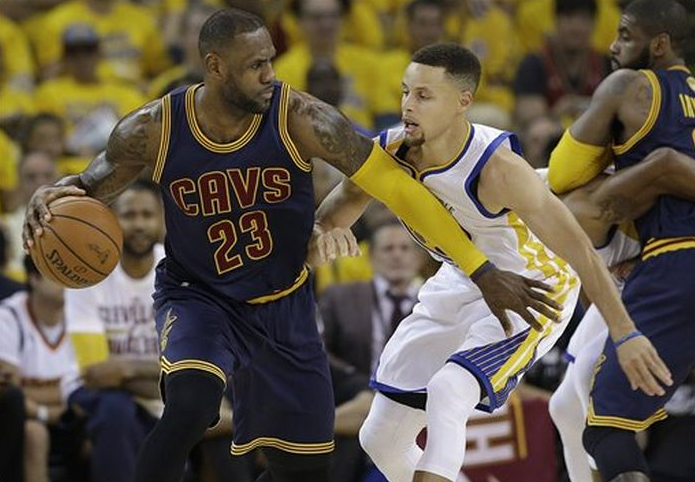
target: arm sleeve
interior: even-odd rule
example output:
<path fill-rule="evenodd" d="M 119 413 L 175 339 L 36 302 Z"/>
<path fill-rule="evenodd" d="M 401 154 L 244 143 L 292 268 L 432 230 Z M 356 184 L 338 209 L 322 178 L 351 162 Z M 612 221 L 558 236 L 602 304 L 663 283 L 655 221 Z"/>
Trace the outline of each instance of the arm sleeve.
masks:
<path fill-rule="evenodd" d="M 442 204 L 427 188 L 404 172 L 385 150 L 375 144 L 368 158 L 358 171 L 349 178 L 371 196 L 381 201 L 407 224 L 426 240 L 428 245 L 441 249 L 448 256 L 469 276 L 486 262 L 487 258 L 473 243 L 462 228 Z"/>
<path fill-rule="evenodd" d="M 604 170 L 612 161 L 611 150 L 604 146 L 597 146 L 584 143 L 576 140 L 567 129 L 549 158 L 548 179 L 551 190 L 555 193 L 561 194 L 584 185 L 593 179 Z"/>

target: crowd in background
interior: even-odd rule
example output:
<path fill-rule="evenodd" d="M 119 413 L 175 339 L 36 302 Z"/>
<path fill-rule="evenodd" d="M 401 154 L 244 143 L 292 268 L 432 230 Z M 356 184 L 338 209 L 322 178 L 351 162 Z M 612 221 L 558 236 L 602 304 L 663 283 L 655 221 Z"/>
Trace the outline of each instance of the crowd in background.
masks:
<path fill-rule="evenodd" d="M 484 72 L 469 119 L 519 133 L 528 162 L 542 168 L 563 130 L 585 109 L 593 90 L 610 71 L 609 53 L 624 2 L 611 0 L 5 0 L 0 3 L 0 299 L 0 447 L 0 481 L 125 481 L 141 441 L 159 414 L 157 350 L 153 318 L 148 299 L 154 263 L 161 257 L 162 219 L 156 188 L 143 180 L 113 205 L 125 236 L 124 260 L 102 300 L 98 290 L 86 297 L 64 292 L 41 277 L 21 249 L 21 228 L 26 204 L 37 187 L 82 170 L 105 147 L 111 130 L 122 115 L 178 87 L 203 81 L 197 43 L 198 32 L 205 19 L 219 8 L 235 5 L 264 17 L 278 51 L 274 66 L 278 78 L 343 110 L 359 131 L 372 136 L 400 120 L 401 76 L 413 52 L 433 42 L 452 41 L 466 45 L 480 57 Z M 407 232 L 383 206 L 374 203 L 354 229 L 363 251 L 361 257 L 344 259 L 316 269 L 313 280 L 318 299 L 318 312 L 335 384 L 337 449 L 333 481 L 381 480 L 360 449 L 356 435 L 372 398 L 367 382 L 382 348 L 400 320 L 413 308 L 418 287 L 438 266 L 414 244 Z M 193 455 L 188 472 L 191 480 L 252 481 L 263 461 L 259 453 L 237 460 L 228 456 L 232 412 L 227 404 L 220 408 L 226 423 L 209 433 Z M 45 378 L 30 372 L 31 340 L 46 344 L 50 357 L 76 338 L 63 335 L 99 332 L 108 342 L 94 360 L 65 360 L 65 373 Z M 545 399 L 563 373 L 562 342 L 526 378 L 538 388 L 527 385 L 520 390 L 521 397 Z M 341 177 L 338 172 L 317 160 L 313 172 L 317 205 Z M 673 411 L 691 421 L 687 433 L 695 433 L 695 398 L 690 387 L 675 399 Z M 695 42 L 689 42 L 686 63 L 695 65 Z M 655 463 L 666 445 L 650 447 Z M 561 480 L 563 469 L 553 467 L 553 480 Z M 695 22 L 695 2 L 685 2 Z"/>

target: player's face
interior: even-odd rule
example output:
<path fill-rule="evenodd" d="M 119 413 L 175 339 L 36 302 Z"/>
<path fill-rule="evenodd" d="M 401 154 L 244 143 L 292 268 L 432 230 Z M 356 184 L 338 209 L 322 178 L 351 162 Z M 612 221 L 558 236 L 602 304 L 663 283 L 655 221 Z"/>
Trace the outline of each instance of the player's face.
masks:
<path fill-rule="evenodd" d="M 628 15 L 623 15 L 619 25 L 617 35 L 610 47 L 611 64 L 614 71 L 621 68 L 638 69 L 649 68 L 651 63 L 650 46 L 650 39 L 636 24 L 633 18 Z"/>
<path fill-rule="evenodd" d="M 381 227 L 375 234 L 371 249 L 371 259 L 375 273 L 392 283 L 401 282 L 411 282 L 417 275 L 422 260 L 421 253 L 413 240 L 404 228 L 398 225 Z"/>
<path fill-rule="evenodd" d="M 32 296 L 39 300 L 41 304 L 54 308 L 58 308 L 62 306 L 64 302 L 64 289 L 61 285 L 38 274 L 31 274 L 29 277 L 29 281 L 31 285 L 32 292 Z"/>
<path fill-rule="evenodd" d="M 163 231 L 163 223 L 161 202 L 152 192 L 132 189 L 123 192 L 114 205 L 114 210 L 124 237 L 123 251 L 133 257 L 141 257 L 151 254 L 154 245 L 158 242 Z"/>
<path fill-rule="evenodd" d="M 426 140 L 436 138 L 456 122 L 460 122 L 464 112 L 472 100 L 472 94 L 467 91 L 463 91 L 456 81 L 447 75 L 443 67 L 434 67 L 411 62 L 405 72 L 402 84 L 403 91 L 402 98 L 402 118 L 405 128 L 405 143 L 410 146 L 422 145 Z"/>
<path fill-rule="evenodd" d="M 269 33 L 266 28 L 261 28 L 256 31 L 238 35 L 230 42 L 223 60 L 223 66 L 225 73 L 225 79 L 222 90 L 226 102 L 235 108 L 254 113 L 263 113 L 269 108 L 273 92 L 273 83 L 275 79 L 275 74 L 271 62 L 276 53 Z"/>

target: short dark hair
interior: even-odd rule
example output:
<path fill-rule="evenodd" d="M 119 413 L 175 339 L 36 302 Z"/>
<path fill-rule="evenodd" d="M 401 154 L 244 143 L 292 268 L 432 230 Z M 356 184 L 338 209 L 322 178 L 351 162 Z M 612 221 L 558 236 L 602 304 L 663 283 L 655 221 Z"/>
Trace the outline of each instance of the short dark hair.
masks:
<path fill-rule="evenodd" d="M 409 21 L 412 20 L 415 15 L 417 10 L 422 7 L 432 7 L 437 8 L 443 11 L 444 7 L 442 0 L 414 0 L 407 5 L 405 10 L 406 16 Z"/>
<path fill-rule="evenodd" d="M 458 44 L 450 42 L 444 43 L 437 43 L 426 46 L 413 53 L 412 62 L 435 67 L 443 67 L 447 75 L 462 83 L 467 88 L 474 92 L 477 88 L 481 74 L 481 65 L 476 55 L 470 50 Z"/>
<path fill-rule="evenodd" d="M 684 6 L 673 0 L 635 0 L 626 7 L 623 14 L 633 17 L 638 27 L 645 33 L 652 38 L 662 33 L 668 34 L 670 38 L 672 47 L 675 52 L 680 55 L 688 35 L 689 26 L 688 23 L 688 13 Z"/>
<path fill-rule="evenodd" d="M 266 27 L 264 21 L 256 15 L 241 9 L 235 8 L 220 10 L 211 15 L 205 22 L 200 30 L 198 45 L 200 56 L 203 57 L 208 53 L 213 52 L 217 52 L 227 45 L 236 36 L 240 34 L 252 32 Z"/>
<path fill-rule="evenodd" d="M 589 15 L 593 18 L 595 18 L 597 14 L 597 5 L 595 0 L 555 0 L 555 12 L 556 16 L 568 16 L 580 13 L 585 13 Z"/>

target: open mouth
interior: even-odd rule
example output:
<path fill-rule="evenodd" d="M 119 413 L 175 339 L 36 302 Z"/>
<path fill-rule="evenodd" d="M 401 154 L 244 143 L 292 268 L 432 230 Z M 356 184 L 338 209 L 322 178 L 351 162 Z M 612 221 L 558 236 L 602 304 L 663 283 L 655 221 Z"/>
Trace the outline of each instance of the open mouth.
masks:
<path fill-rule="evenodd" d="M 419 124 L 410 120 L 408 120 L 404 119 L 403 122 L 404 128 L 406 132 L 406 133 L 411 134 L 418 128 L 419 128 Z"/>

